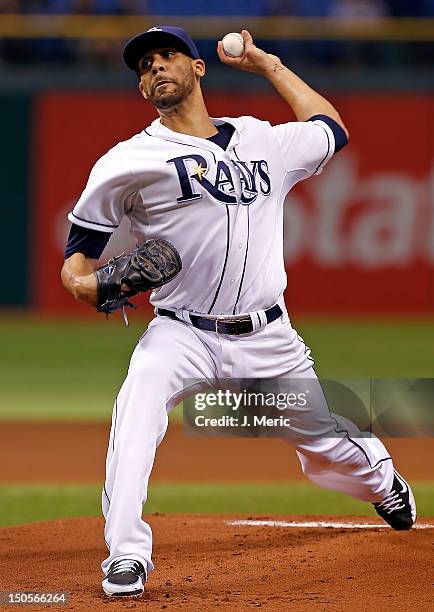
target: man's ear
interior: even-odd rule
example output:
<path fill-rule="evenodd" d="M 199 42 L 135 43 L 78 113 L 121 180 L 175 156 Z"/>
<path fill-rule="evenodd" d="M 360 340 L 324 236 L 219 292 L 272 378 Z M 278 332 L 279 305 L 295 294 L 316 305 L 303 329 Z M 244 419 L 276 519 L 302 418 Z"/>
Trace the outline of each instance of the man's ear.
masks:
<path fill-rule="evenodd" d="M 147 96 L 145 90 L 144 92 L 144 88 L 142 83 L 140 80 L 139 84 L 139 88 L 140 92 L 145 99 L 147 99 Z"/>
<path fill-rule="evenodd" d="M 206 71 L 205 62 L 201 59 L 196 59 L 194 60 L 195 68 L 195 72 L 196 76 L 200 77 L 204 76 Z"/>

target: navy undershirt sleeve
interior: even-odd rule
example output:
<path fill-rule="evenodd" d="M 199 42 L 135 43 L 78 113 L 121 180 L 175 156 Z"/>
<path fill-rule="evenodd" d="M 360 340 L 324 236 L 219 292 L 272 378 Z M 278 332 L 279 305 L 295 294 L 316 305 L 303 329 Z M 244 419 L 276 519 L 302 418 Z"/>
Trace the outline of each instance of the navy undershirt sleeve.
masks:
<path fill-rule="evenodd" d="M 327 124 L 333 132 L 335 140 L 335 154 L 339 151 L 348 143 L 348 139 L 343 129 L 335 120 L 328 116 L 319 114 L 309 118 L 308 121 L 320 120 Z"/>
<path fill-rule="evenodd" d="M 77 252 L 84 254 L 86 257 L 94 259 L 99 259 L 112 234 L 82 227 L 72 223 L 65 251 L 65 260 Z"/>

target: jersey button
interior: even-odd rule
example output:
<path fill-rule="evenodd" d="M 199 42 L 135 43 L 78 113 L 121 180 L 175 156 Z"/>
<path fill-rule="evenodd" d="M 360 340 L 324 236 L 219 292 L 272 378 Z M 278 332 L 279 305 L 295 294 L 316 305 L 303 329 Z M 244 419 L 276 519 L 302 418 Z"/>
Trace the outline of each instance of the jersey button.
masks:
<path fill-rule="evenodd" d="M 242 249 L 243 244 L 241 243 L 238 244 L 238 249 Z"/>
<path fill-rule="evenodd" d="M 235 279 L 233 277 L 231 280 L 230 278 L 230 283 L 233 284 L 235 283 Z"/>

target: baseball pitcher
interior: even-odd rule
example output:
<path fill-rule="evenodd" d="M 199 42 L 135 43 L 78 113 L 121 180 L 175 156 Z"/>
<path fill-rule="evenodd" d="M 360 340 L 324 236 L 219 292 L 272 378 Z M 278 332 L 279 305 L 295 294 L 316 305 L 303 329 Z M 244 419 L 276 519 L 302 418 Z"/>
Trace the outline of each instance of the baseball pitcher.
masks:
<path fill-rule="evenodd" d="M 96 162 L 81 197 L 68 217 L 72 224 L 62 271 L 62 283 L 73 296 L 106 313 L 128 306 L 130 297 L 149 288 L 156 315 L 134 349 L 127 376 L 114 403 L 102 500 L 108 556 L 102 563 L 104 592 L 112 597 L 141 595 L 153 569 L 151 528 L 141 517 L 157 447 L 165 436 L 169 410 L 181 400 L 184 379 L 252 378 L 257 379 L 301 378 L 317 381 L 309 348 L 293 329 L 282 298 L 286 283 L 283 255 L 283 204 L 288 191 L 298 182 L 319 173 L 348 140 L 348 131 L 334 106 L 281 63 L 280 59 L 256 47 L 249 32 L 243 29 L 241 50 L 227 55 L 221 40 L 216 50 L 221 61 L 231 67 L 258 74 L 269 81 L 295 114 L 297 121 L 274 125 L 250 116 L 210 118 L 200 88 L 206 67 L 193 40 L 180 27 L 158 26 L 135 37 L 126 44 L 123 60 L 138 76 L 140 94 L 157 110 L 159 118 L 130 139 L 117 145 Z M 379 438 L 363 438 L 352 423 L 339 421 L 329 410 L 322 392 L 316 393 L 309 411 L 292 410 L 291 421 L 307 435 L 287 437 L 295 448 L 306 476 L 321 486 L 343 492 L 370 503 L 394 529 L 409 529 L 416 519 L 416 507 L 409 484 L 394 470 L 392 459 Z M 139 247 L 131 253 L 115 258 L 95 271 L 95 263 L 124 215 L 128 216 Z"/>

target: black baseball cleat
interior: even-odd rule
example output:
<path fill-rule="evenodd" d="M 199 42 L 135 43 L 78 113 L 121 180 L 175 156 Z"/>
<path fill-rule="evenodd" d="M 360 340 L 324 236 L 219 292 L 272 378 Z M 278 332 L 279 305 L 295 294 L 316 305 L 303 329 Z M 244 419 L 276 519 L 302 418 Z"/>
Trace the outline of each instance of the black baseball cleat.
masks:
<path fill-rule="evenodd" d="M 134 559 L 120 559 L 113 561 L 102 583 L 103 590 L 108 597 L 137 597 L 143 594 L 144 590 L 144 585 L 146 581 L 146 573 L 142 563 Z"/>
<path fill-rule="evenodd" d="M 416 520 L 416 506 L 414 497 L 410 486 L 395 469 L 393 484 L 391 492 L 386 496 L 384 500 L 373 504 L 378 514 L 395 530 L 407 530 L 411 528 Z"/>

